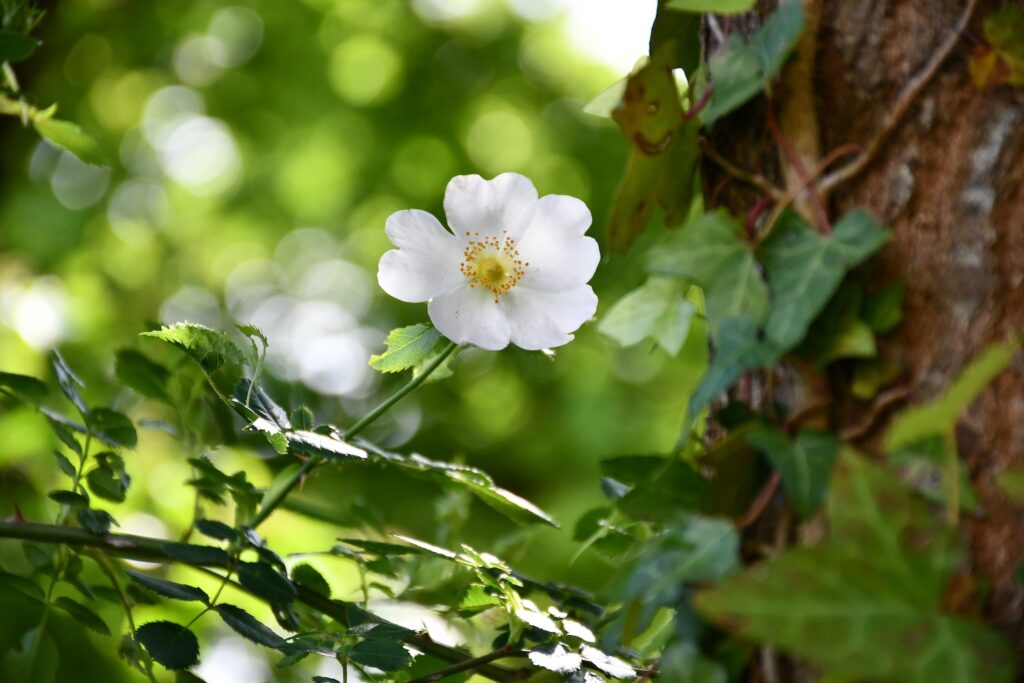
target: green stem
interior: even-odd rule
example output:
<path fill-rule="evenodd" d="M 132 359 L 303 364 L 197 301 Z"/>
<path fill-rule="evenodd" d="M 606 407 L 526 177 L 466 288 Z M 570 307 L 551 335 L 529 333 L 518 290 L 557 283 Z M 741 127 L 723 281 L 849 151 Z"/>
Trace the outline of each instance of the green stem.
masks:
<path fill-rule="evenodd" d="M 450 342 L 439 355 L 419 373 L 364 417 L 342 434 L 341 438 L 346 441 L 357 435 L 387 412 L 391 407 L 422 384 L 459 346 L 454 342 Z M 255 529 L 281 504 L 288 495 L 303 479 L 306 475 L 325 461 L 323 458 L 312 456 L 277 489 L 272 496 L 265 501 L 257 513 L 250 526 Z"/>
<path fill-rule="evenodd" d="M 137 642 L 136 627 L 132 613 L 131 604 L 122 590 L 113 567 L 105 554 L 97 551 L 90 551 L 90 554 L 107 577 L 125 611 L 130 633 L 133 641 Z M 143 672 L 151 683 L 157 683 L 152 670 L 152 662 L 147 653 L 143 667 Z"/>

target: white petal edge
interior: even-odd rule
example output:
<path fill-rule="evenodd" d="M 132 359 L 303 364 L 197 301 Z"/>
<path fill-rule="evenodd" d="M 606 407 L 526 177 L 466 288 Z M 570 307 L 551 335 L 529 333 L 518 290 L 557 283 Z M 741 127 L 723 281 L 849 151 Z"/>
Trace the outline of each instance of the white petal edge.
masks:
<path fill-rule="evenodd" d="M 458 268 L 462 258 L 462 244 L 429 213 L 417 210 L 403 210 L 393 214 L 387 219 L 385 229 L 390 240 L 398 249 L 386 252 L 380 260 L 378 270 L 378 283 L 384 291 L 397 299 L 407 302 L 422 302 L 450 291 L 466 280 Z"/>
<path fill-rule="evenodd" d="M 466 175 L 453 177 L 447 185 L 444 198 L 444 208 L 449 226 L 460 240 L 473 240 L 478 232 L 480 237 L 500 235 L 504 230 L 514 239 L 518 239 L 529 225 L 538 199 L 538 193 L 532 182 L 524 176 L 516 173 L 503 173 L 488 181 L 478 175 Z"/>
<path fill-rule="evenodd" d="M 566 344 L 574 338 L 573 334 L 585 322 L 593 317 L 597 309 L 598 299 L 590 286 L 584 284 L 567 290 L 557 291 L 547 291 L 518 287 L 509 292 L 503 300 L 509 323 L 512 343 L 525 350 L 537 350 L 556 347 Z"/>
<path fill-rule="evenodd" d="M 528 264 L 521 285 L 531 288 L 553 290 L 571 288 L 587 282 L 593 277 L 600 260 L 600 252 L 597 242 L 584 234 L 592 223 L 591 213 L 584 202 L 576 198 L 563 195 L 547 195 L 539 199 L 531 224 L 517 244 L 520 258 Z"/>
<path fill-rule="evenodd" d="M 431 299 L 428 305 L 428 314 L 435 327 L 447 338 L 457 343 L 467 343 L 484 349 L 496 351 L 505 348 L 509 343 L 511 335 L 509 321 L 501 303 L 496 303 L 492 293 L 484 287 L 471 288 L 466 284 L 442 295 Z"/>

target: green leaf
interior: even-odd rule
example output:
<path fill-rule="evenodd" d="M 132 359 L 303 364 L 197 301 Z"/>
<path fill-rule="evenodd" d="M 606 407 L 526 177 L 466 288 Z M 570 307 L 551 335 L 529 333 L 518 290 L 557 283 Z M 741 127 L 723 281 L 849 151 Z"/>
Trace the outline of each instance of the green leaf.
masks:
<path fill-rule="evenodd" d="M 1004 469 L 996 475 L 996 484 L 1003 494 L 1012 502 L 1018 504 L 1024 503 L 1024 466 L 1019 465 Z"/>
<path fill-rule="evenodd" d="M 285 645 L 286 641 L 243 609 L 233 605 L 222 603 L 215 606 L 214 610 L 221 616 L 222 620 L 238 634 L 251 641 L 271 648 L 278 649 Z"/>
<path fill-rule="evenodd" d="M 237 570 L 239 581 L 245 588 L 257 596 L 273 604 L 286 604 L 294 600 L 296 596 L 295 588 L 288 579 L 280 574 L 268 564 L 263 562 L 247 563 L 240 564 Z"/>
<path fill-rule="evenodd" d="M 202 565 L 225 566 L 230 563 L 230 556 L 223 549 L 211 546 L 183 543 L 165 543 L 162 547 L 163 552 L 173 559 L 192 565 Z"/>
<path fill-rule="evenodd" d="M 237 538 L 237 532 L 230 526 L 220 521 L 205 519 L 201 519 L 196 521 L 195 525 L 197 530 L 205 536 L 219 540 L 232 541 Z"/>
<path fill-rule="evenodd" d="M 861 320 L 849 316 L 841 324 L 821 359 L 826 363 L 843 358 L 854 358 L 869 359 L 877 356 L 877 346 L 874 333 L 870 327 Z"/>
<path fill-rule="evenodd" d="M 385 341 L 387 349 L 384 353 L 371 356 L 369 363 L 372 368 L 380 372 L 390 373 L 403 371 L 421 365 L 436 345 L 442 338 L 440 334 L 431 324 L 417 324 L 411 326 L 393 329 L 388 335 Z"/>
<path fill-rule="evenodd" d="M 64 149 L 73 154 L 86 164 L 105 165 L 107 161 L 106 156 L 95 139 L 73 122 L 47 117 L 35 116 L 32 121 L 37 132 L 44 138 L 55 145 Z"/>
<path fill-rule="evenodd" d="M 969 620 L 945 615 L 941 608 L 947 587 L 961 559 L 955 531 L 946 526 L 890 472 L 850 452 L 837 462 L 828 504 L 829 541 L 818 547 L 793 549 L 697 595 L 694 603 L 699 612 L 747 639 L 781 648 L 820 667 L 837 680 L 879 680 L 924 683 L 932 681 L 1006 683 L 1013 678 L 1013 655 L 998 635 Z"/>
<path fill-rule="evenodd" d="M 665 522 L 678 517 L 681 512 L 692 512 L 702 510 L 708 501 L 709 483 L 701 474 L 688 463 L 665 459 L 664 465 L 636 485 L 616 502 L 618 508 L 633 518 Z"/>
<path fill-rule="evenodd" d="M 199 644 L 194 634 L 186 627 L 167 621 L 158 621 L 145 624 L 136 630 L 136 639 L 144 646 L 146 650 L 154 660 L 170 670 L 178 670 L 185 669 L 194 665 L 198 662 L 199 652 Z"/>
<path fill-rule="evenodd" d="M 105 636 L 110 636 L 110 631 L 106 624 L 95 612 L 74 600 L 65 596 L 61 596 L 56 599 L 53 604 L 67 613 L 80 623 L 95 632 Z"/>
<path fill-rule="evenodd" d="M 689 332 L 691 322 L 696 311 L 694 304 L 683 298 L 685 285 L 674 279 L 651 277 L 645 284 L 622 297 L 602 318 L 598 326 L 600 332 L 624 346 L 630 346 L 650 337 L 669 354 L 675 356 L 683 345 Z"/>
<path fill-rule="evenodd" d="M 58 351 L 53 351 L 51 359 L 61 390 L 72 403 L 83 417 L 87 416 L 89 410 L 79 390 L 85 387 L 84 383 L 70 367 Z"/>
<path fill-rule="evenodd" d="M 839 455 L 842 444 L 840 440 L 828 432 L 813 430 L 801 430 L 793 440 L 780 431 L 768 428 L 760 428 L 748 434 L 745 440 L 765 454 L 779 473 L 786 489 L 800 517 L 807 519 L 815 513 L 824 501 L 832 468 Z"/>
<path fill-rule="evenodd" d="M 115 374 L 119 381 L 149 398 L 167 401 L 166 385 L 170 373 L 162 366 L 152 361 L 140 352 L 130 349 L 123 349 L 116 352 L 115 359 Z"/>
<path fill-rule="evenodd" d="M 90 489 L 95 496 L 114 502 L 123 502 L 126 496 L 126 492 L 130 483 L 130 478 L 125 472 L 123 460 L 116 453 L 106 452 L 95 455 L 99 467 L 92 470 L 87 474 L 86 479 Z"/>
<path fill-rule="evenodd" d="M 749 11 L 756 5 L 756 0 L 668 0 L 666 7 L 672 10 L 701 13 L 728 14 L 735 14 Z"/>
<path fill-rule="evenodd" d="M 691 418 L 697 416 L 710 401 L 733 385 L 745 371 L 769 365 L 777 361 L 782 355 L 781 351 L 766 341 L 760 341 L 756 326 L 749 320 L 735 318 L 726 321 L 714 339 L 715 348 L 708 369 L 689 400 L 689 413 Z"/>
<path fill-rule="evenodd" d="M 258 415 L 283 430 L 291 429 L 292 425 L 286 411 L 279 405 L 259 386 L 254 386 L 250 393 L 250 380 L 243 378 L 238 382 L 233 395 L 240 405 L 246 406 Z"/>
<path fill-rule="evenodd" d="M 36 626 L 25 633 L 21 640 L 18 648 L 13 648 L 4 656 L 4 680 L 10 683 L 53 683 L 56 677 L 59 659 L 59 653 L 52 637 L 40 626 Z"/>
<path fill-rule="evenodd" d="M 768 314 L 768 289 L 760 275 L 754 253 L 741 224 L 724 210 L 701 214 L 684 227 L 679 234 L 672 236 L 660 249 L 652 250 L 648 267 L 651 272 L 689 280 L 701 286 L 705 294 L 709 321 L 716 332 L 730 318 L 742 318 L 759 325 Z"/>
<path fill-rule="evenodd" d="M 209 596 L 200 588 L 170 581 L 132 570 L 126 570 L 126 574 L 134 581 L 144 587 L 164 597 L 184 601 L 197 601 L 205 603 L 209 602 Z"/>
<path fill-rule="evenodd" d="M 712 56 L 709 61 L 710 79 L 714 90 L 710 103 L 701 113 L 699 118 L 705 126 L 711 126 L 716 120 L 738 108 L 764 89 L 778 71 L 797 42 L 803 30 L 803 4 L 801 0 L 783 0 L 775 11 L 754 34 L 748 44 L 736 33 L 731 35 L 727 49 Z"/>
<path fill-rule="evenodd" d="M 0 389 L 4 389 L 12 393 L 21 401 L 37 405 L 45 399 L 48 394 L 48 389 L 45 383 L 34 377 L 12 373 L 0 372 Z"/>
<path fill-rule="evenodd" d="M 122 413 L 106 408 L 97 408 L 90 411 L 87 416 L 87 423 L 94 436 L 108 445 L 116 447 L 134 448 L 137 443 L 137 433 L 133 424 L 129 418 Z"/>
<path fill-rule="evenodd" d="M 319 572 L 313 567 L 307 563 L 302 563 L 293 567 L 291 571 L 291 577 L 293 582 L 298 585 L 325 597 L 330 597 L 331 592 L 329 584 Z"/>
<path fill-rule="evenodd" d="M 301 405 L 292 412 L 291 417 L 291 421 L 295 428 L 301 430 L 312 430 L 315 425 L 315 417 L 313 411 L 305 405 Z"/>
<path fill-rule="evenodd" d="M 226 364 L 239 365 L 244 364 L 244 355 L 225 333 L 194 323 L 183 322 L 163 327 L 159 330 L 142 333 L 142 336 L 155 338 L 175 346 L 187 354 L 208 371 L 214 371 Z"/>
<path fill-rule="evenodd" d="M 31 56 L 40 42 L 36 39 L 30 36 L 5 30 L 0 30 L 0 62 L 19 62 Z"/>
<path fill-rule="evenodd" d="M 875 332 L 881 334 L 888 332 L 895 328 L 903 319 L 903 302 L 905 290 L 905 283 L 898 282 L 890 285 L 867 298 L 864 305 L 863 318 L 866 324 Z"/>
<path fill-rule="evenodd" d="M 626 88 L 628 77 L 625 77 L 616 81 L 603 90 L 582 107 L 583 112 L 597 117 L 610 119 L 612 115 L 613 110 L 621 104 Z"/>
<path fill-rule="evenodd" d="M 784 214 L 761 249 L 761 255 L 768 277 L 773 303 L 766 330 L 767 338 L 783 350 L 789 350 L 798 344 L 806 335 L 811 323 L 835 292 L 846 273 L 880 248 L 889 239 L 889 232 L 883 228 L 864 210 L 854 209 L 842 217 L 830 236 L 822 236 L 793 211 Z"/>
<path fill-rule="evenodd" d="M 385 671 L 397 671 L 406 667 L 412 662 L 412 657 L 399 640 L 372 638 L 357 643 L 350 652 L 351 659 L 361 665 L 375 668 Z"/>
<path fill-rule="evenodd" d="M 88 498 L 81 494 L 66 490 L 56 490 L 48 493 L 48 497 L 61 505 L 65 505 L 73 507 L 82 506 L 88 506 L 89 501 Z"/>
<path fill-rule="evenodd" d="M 117 523 L 108 512 L 101 510 L 96 510 L 83 507 L 78 510 L 76 514 L 76 518 L 83 528 L 96 535 L 103 535 L 107 533 L 112 525 Z"/>
<path fill-rule="evenodd" d="M 365 460 L 368 456 L 367 452 L 363 449 L 352 445 L 340 439 L 322 435 L 313 431 L 296 430 L 288 432 L 286 436 L 290 450 L 296 453 L 319 456 L 332 460 Z"/>
<path fill-rule="evenodd" d="M 934 435 L 946 435 L 952 432 L 959 417 L 993 379 L 1009 365 L 1020 345 L 1017 340 L 991 344 L 968 365 L 942 395 L 927 403 L 904 411 L 895 418 L 884 438 L 884 447 L 890 452 Z"/>
<path fill-rule="evenodd" d="M 699 123 L 695 120 L 685 121 L 678 88 L 671 69 L 676 66 L 678 41 L 674 39 L 652 48 L 650 61 L 628 76 L 621 102 L 612 112 L 612 116 L 631 145 L 626 169 L 615 195 L 609 219 L 609 236 L 613 248 L 622 251 L 644 231 L 655 208 L 660 205 L 664 211 L 666 225 L 677 225 L 685 219 L 691 206 L 699 157 L 698 141 Z M 689 51 L 695 45 L 686 45 Z"/>
<path fill-rule="evenodd" d="M 900 473 L 902 479 L 911 488 L 930 500 L 946 504 L 952 503 L 951 496 L 954 497 L 960 510 L 971 512 L 979 510 L 980 502 L 972 484 L 965 465 L 955 454 L 950 452 L 951 444 L 950 440 L 941 436 L 935 436 L 923 440 L 911 446 L 901 448 L 890 453 L 890 462 Z M 956 483 L 950 482 L 951 462 L 956 464 Z"/>

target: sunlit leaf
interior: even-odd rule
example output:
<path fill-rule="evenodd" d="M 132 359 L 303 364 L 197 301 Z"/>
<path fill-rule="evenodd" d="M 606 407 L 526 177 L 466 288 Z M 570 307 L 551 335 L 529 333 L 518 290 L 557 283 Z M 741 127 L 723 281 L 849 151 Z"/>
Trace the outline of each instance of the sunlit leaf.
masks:
<path fill-rule="evenodd" d="M 582 657 L 578 654 L 569 650 L 561 642 L 551 645 L 538 647 L 528 652 L 529 661 L 539 667 L 561 674 L 567 674 L 578 670 L 582 664 Z"/>
<path fill-rule="evenodd" d="M 667 5 L 668 9 L 690 12 L 724 14 L 732 14 L 750 11 L 756 5 L 756 0 L 668 0 Z"/>
<path fill-rule="evenodd" d="M 79 126 L 73 122 L 47 117 L 35 116 L 32 122 L 37 132 L 44 138 L 55 145 L 64 149 L 73 154 L 85 163 L 96 165 L 104 165 L 108 162 L 106 156 L 96 140 L 87 133 Z"/>
<path fill-rule="evenodd" d="M 365 460 L 368 456 L 367 452 L 363 449 L 352 445 L 340 439 L 322 435 L 315 432 L 300 430 L 287 432 L 286 437 L 289 447 L 293 452 L 320 456 L 328 459 L 339 460 Z"/>
<path fill-rule="evenodd" d="M 411 326 L 393 329 L 388 335 L 384 343 L 387 348 L 384 353 L 371 356 L 369 365 L 379 372 L 390 373 L 403 371 L 421 365 L 436 345 L 442 338 L 439 332 L 430 324 L 418 324 Z"/>
<path fill-rule="evenodd" d="M 647 338 L 651 338 L 669 354 L 675 356 L 686 340 L 696 308 L 693 303 L 684 298 L 685 284 L 673 279 L 652 277 L 645 284 L 622 297 L 601 319 L 597 329 L 623 346 L 634 345 Z"/>
<path fill-rule="evenodd" d="M 142 333 L 142 336 L 155 338 L 177 347 L 195 360 L 207 371 L 216 370 L 226 363 L 240 365 L 244 363 L 244 355 L 226 334 L 199 324 L 183 322 L 163 327 L 159 330 Z"/>

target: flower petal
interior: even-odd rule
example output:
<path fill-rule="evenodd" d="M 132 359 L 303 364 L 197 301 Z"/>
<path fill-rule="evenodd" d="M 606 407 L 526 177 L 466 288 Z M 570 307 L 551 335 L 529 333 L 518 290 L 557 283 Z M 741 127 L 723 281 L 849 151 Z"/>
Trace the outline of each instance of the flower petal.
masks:
<path fill-rule="evenodd" d="M 513 344 L 527 350 L 536 350 L 564 345 L 574 338 L 572 333 L 595 314 L 598 300 L 591 287 L 584 284 L 570 289 L 558 291 L 547 291 L 518 287 L 509 292 L 503 300 L 511 329 L 511 340 Z"/>
<path fill-rule="evenodd" d="M 481 236 L 498 236 L 505 230 L 514 240 L 518 238 L 528 226 L 538 198 L 537 190 L 529 179 L 519 174 L 503 173 L 488 181 L 477 175 L 455 176 L 447 185 L 444 200 L 444 207 L 449 225 L 459 239 L 466 240 L 474 237 L 477 232 Z"/>
<path fill-rule="evenodd" d="M 430 300 L 428 307 L 428 314 L 435 327 L 446 337 L 458 343 L 468 343 L 489 350 L 500 350 L 508 345 L 510 338 L 509 322 L 501 304 L 495 302 L 493 294 L 485 288 L 473 288 L 465 285 Z"/>
<path fill-rule="evenodd" d="M 466 280 L 458 268 L 462 258 L 462 244 L 429 213 L 417 210 L 404 210 L 392 214 L 386 221 L 386 231 L 391 241 L 398 249 L 386 252 L 379 261 L 378 281 L 383 290 L 395 298 L 408 302 L 421 302 L 451 290 Z"/>
<path fill-rule="evenodd" d="M 560 195 L 549 195 L 539 199 L 531 224 L 517 244 L 520 258 L 528 264 L 521 285 L 535 289 L 556 290 L 574 287 L 589 281 L 597 268 L 600 258 L 600 253 L 597 242 L 584 234 L 591 224 L 591 213 L 582 201 L 573 197 Z"/>

